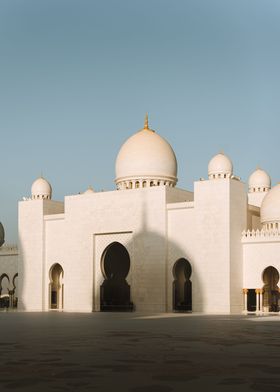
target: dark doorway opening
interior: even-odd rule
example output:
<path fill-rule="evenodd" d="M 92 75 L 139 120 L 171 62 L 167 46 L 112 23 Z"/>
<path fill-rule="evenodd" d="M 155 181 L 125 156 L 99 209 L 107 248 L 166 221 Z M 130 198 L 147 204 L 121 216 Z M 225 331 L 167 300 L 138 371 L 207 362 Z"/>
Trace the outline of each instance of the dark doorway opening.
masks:
<path fill-rule="evenodd" d="M 174 278 L 173 285 L 173 311 L 192 311 L 192 283 L 190 279 L 192 271 L 190 263 L 186 259 L 182 258 L 177 260 L 173 268 L 173 274 Z"/>
<path fill-rule="evenodd" d="M 247 310 L 250 311 L 256 311 L 256 294 L 255 289 L 248 289 L 247 298 Z"/>
<path fill-rule="evenodd" d="M 130 299 L 130 287 L 126 280 L 130 267 L 130 258 L 128 252 L 124 246 L 118 242 L 114 242 L 107 247 L 104 252 L 101 263 L 102 272 L 104 277 L 104 280 L 100 288 L 100 311 L 131 311 L 134 309 L 133 304 Z"/>
<path fill-rule="evenodd" d="M 278 312 L 279 310 L 279 289 L 277 283 L 278 285 L 279 277 L 279 273 L 277 269 L 271 266 L 269 266 L 264 270 L 263 275 L 263 280 L 264 284 L 263 289 L 263 304 L 264 310 L 271 312 Z"/>
<path fill-rule="evenodd" d="M 18 273 L 16 273 L 13 278 L 13 290 L 11 291 L 12 297 L 12 304 L 13 308 L 17 308 L 18 300 L 18 288 L 17 290 L 18 282 Z"/>

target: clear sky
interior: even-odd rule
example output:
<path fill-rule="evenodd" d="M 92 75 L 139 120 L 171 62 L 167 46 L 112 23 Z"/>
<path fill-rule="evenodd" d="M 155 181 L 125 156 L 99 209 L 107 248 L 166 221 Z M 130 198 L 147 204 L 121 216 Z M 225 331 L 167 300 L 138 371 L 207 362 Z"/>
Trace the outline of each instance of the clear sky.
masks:
<path fill-rule="evenodd" d="M 179 168 L 179 187 L 192 189 L 194 180 L 207 176 L 207 165 L 211 157 L 222 149 L 232 159 L 235 173 L 245 181 L 257 165 L 268 171 L 275 185 L 280 179 L 280 0 L 274 0 L 16 0 L 0 0 L 0 160 L 1 164 L 0 219 L 6 228 L 6 242 L 17 242 L 17 201 L 29 195 L 32 182 L 42 173 L 52 183 L 54 199 L 62 200 L 64 195 L 76 194 L 91 185 L 97 190 L 114 190 L 114 164 L 119 148 L 125 140 L 143 126 L 145 112 L 149 113 L 151 127 L 167 139 L 176 152 Z"/>

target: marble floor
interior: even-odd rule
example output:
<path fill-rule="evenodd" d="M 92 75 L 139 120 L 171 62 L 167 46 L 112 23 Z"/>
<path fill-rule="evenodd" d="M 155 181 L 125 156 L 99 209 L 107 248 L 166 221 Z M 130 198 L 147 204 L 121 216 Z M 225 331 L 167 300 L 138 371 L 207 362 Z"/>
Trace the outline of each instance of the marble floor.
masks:
<path fill-rule="evenodd" d="M 149 315 L 134 313 L 94 313 L 90 314 L 53 312 L 39 313 L 0 312 L 0 356 L 1 360 L 0 373 L 0 391 L 42 392 L 47 391 L 121 391 L 125 392 L 218 391 L 226 392 L 235 391 L 280 391 L 280 315 L 263 316 L 249 315 L 231 316 L 225 315 L 213 316 L 194 314 L 169 314 Z"/>

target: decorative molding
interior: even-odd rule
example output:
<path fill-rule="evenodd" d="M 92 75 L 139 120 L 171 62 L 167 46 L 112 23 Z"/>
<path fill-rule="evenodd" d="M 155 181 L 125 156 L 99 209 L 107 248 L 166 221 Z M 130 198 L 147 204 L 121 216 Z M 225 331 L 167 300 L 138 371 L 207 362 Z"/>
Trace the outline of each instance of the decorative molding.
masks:
<path fill-rule="evenodd" d="M 0 249 L 0 256 L 3 255 L 18 255 L 18 248 L 16 244 L 4 244 Z"/>
<path fill-rule="evenodd" d="M 274 241 L 272 242 L 280 241 L 280 231 L 277 229 L 273 229 L 269 230 L 265 229 L 260 229 L 262 230 L 256 229 L 258 230 L 249 230 L 245 231 L 245 229 L 242 233 L 242 241 L 243 243 L 250 242 L 265 242 Z"/>

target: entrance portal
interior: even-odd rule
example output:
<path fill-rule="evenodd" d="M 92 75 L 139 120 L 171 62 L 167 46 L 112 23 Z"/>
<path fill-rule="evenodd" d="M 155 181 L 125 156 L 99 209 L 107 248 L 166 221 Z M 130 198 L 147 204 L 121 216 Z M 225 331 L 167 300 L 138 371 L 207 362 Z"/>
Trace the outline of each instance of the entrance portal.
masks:
<path fill-rule="evenodd" d="M 104 252 L 102 257 L 101 266 L 104 280 L 100 288 L 100 311 L 133 311 L 133 304 L 130 300 L 130 287 L 126 280 L 130 267 L 130 258 L 128 252 L 124 246 L 118 242 L 114 242 L 107 247 Z"/>
<path fill-rule="evenodd" d="M 190 263 L 185 259 L 181 258 L 174 264 L 173 271 L 174 280 L 173 285 L 173 310 L 178 311 L 192 311 L 192 283 L 190 278 L 192 271 Z"/>
<path fill-rule="evenodd" d="M 263 304 L 264 310 L 271 312 L 278 312 L 279 310 L 279 289 L 277 285 L 277 284 L 279 280 L 279 273 L 275 267 L 269 266 L 264 270 L 263 275 L 263 280 L 264 284 L 263 289 Z"/>
<path fill-rule="evenodd" d="M 5 273 L 0 276 L 0 308 L 8 308 L 10 305 L 10 299 L 9 292 L 10 280 L 7 274 L 6 275 Z"/>
<path fill-rule="evenodd" d="M 54 264 L 50 270 L 49 296 L 49 308 L 52 309 L 63 309 L 63 290 L 64 286 L 62 282 L 64 272 L 60 264 L 56 263 L 58 264 Z"/>

